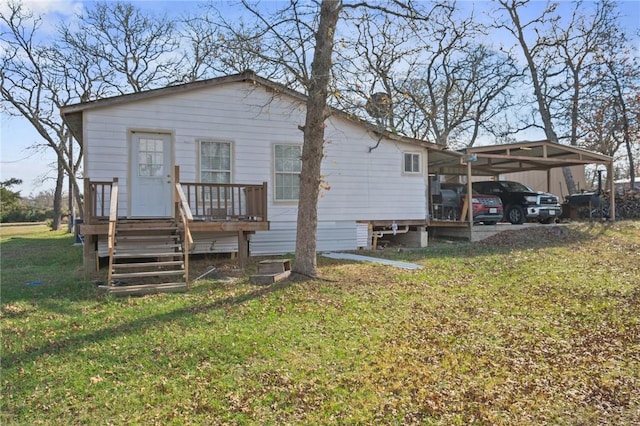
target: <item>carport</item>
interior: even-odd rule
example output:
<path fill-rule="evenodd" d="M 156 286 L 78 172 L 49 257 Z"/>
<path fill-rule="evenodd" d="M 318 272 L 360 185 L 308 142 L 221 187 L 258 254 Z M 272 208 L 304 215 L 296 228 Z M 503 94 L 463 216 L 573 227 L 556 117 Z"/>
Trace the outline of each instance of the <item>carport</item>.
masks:
<path fill-rule="evenodd" d="M 607 171 L 607 181 L 605 186 L 611 194 L 615 193 L 613 174 L 613 158 L 606 155 L 571 146 L 553 143 L 547 140 L 527 141 L 509 144 L 472 147 L 461 150 L 462 155 L 457 162 L 451 158 L 429 159 L 429 172 L 444 175 L 466 176 L 467 186 L 467 193 L 472 193 L 471 186 L 472 176 L 489 176 L 497 179 L 502 174 L 526 171 L 547 171 L 547 186 L 550 187 L 550 171 L 555 168 L 589 164 L 604 165 Z M 615 217 L 615 197 L 610 197 L 609 209 L 612 221 Z M 470 208 L 466 212 L 467 220 L 466 224 L 471 228 L 473 224 L 473 214 Z"/>

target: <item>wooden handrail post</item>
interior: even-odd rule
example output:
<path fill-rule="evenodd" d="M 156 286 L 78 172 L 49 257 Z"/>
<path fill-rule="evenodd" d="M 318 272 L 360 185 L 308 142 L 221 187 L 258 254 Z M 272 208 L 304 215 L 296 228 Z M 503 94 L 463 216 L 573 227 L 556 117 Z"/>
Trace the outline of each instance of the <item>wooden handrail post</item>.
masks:
<path fill-rule="evenodd" d="M 85 197 L 84 204 L 83 220 L 89 222 L 87 223 L 92 223 L 93 219 L 91 213 L 91 208 L 93 205 L 93 199 L 95 196 L 91 190 L 91 186 L 89 178 L 84 178 L 84 193 Z"/>
<path fill-rule="evenodd" d="M 190 232 L 188 228 L 188 222 L 185 222 L 185 230 L 184 247 L 184 264 L 185 284 L 189 287 L 189 266 L 190 246 L 193 242 Z"/>
<path fill-rule="evenodd" d="M 84 274 L 85 278 L 89 278 L 89 271 L 98 268 L 99 262 L 94 255 L 95 252 L 93 248 L 96 237 L 93 235 L 85 235 L 83 242 L 83 256 Z M 95 219 L 92 215 L 92 208 L 94 204 L 93 199 L 96 197 L 91 188 L 91 184 L 89 178 L 84 178 L 83 182 L 84 190 L 84 203 L 83 222 L 85 223 L 92 224 Z M 80 227 L 79 234 L 81 233 L 81 225 Z"/>
<path fill-rule="evenodd" d="M 262 195 L 262 209 L 263 211 L 261 212 L 262 216 L 262 221 L 267 221 L 268 219 L 268 205 L 267 186 L 267 182 L 263 182 Z"/>
<path fill-rule="evenodd" d="M 118 213 L 117 208 L 118 210 L 118 180 L 116 176 L 113 180 L 111 191 L 110 199 L 109 218 L 110 221 L 114 221 L 117 220 Z"/>
<path fill-rule="evenodd" d="M 109 219 L 107 240 L 109 259 L 108 285 L 113 285 L 112 279 L 113 267 L 113 261 L 115 242 L 116 226 L 118 214 L 118 179 L 117 177 L 113 179 L 113 183 L 111 188 L 110 197 Z"/>
<path fill-rule="evenodd" d="M 194 220 L 188 203 L 183 191 L 182 186 L 179 182 L 176 182 L 174 186 L 175 187 L 176 201 L 176 220 L 180 220 L 182 223 L 184 236 L 183 237 L 184 253 L 185 281 L 188 287 L 189 279 L 189 258 L 191 246 L 194 242 L 188 225 Z M 178 175 L 179 171 L 176 165 L 176 174 Z"/>

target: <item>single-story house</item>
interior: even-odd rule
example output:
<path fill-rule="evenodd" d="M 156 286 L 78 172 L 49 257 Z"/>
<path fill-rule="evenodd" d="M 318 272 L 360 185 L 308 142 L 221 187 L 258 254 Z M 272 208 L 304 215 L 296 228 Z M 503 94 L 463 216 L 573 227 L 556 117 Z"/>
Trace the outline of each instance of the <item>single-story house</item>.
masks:
<path fill-rule="evenodd" d="M 237 252 L 241 261 L 249 255 L 270 255 L 290 253 L 295 250 L 298 190 L 306 96 L 249 72 L 66 106 L 61 109 L 61 115 L 84 148 L 85 208 L 81 229 L 85 247 L 85 265 L 91 265 L 101 257 L 111 256 L 116 242 L 117 229 L 133 227 L 132 223 L 157 223 L 157 219 L 170 219 L 176 223 L 190 252 Z M 429 217 L 429 175 L 450 164 L 460 164 L 463 155 L 424 141 L 391 134 L 341 111 L 333 110 L 326 122 L 321 194 L 318 205 L 318 251 L 349 250 L 371 246 L 372 235 L 388 232 L 412 235 L 414 245 L 425 245 Z"/>
<path fill-rule="evenodd" d="M 83 225 L 85 271 L 100 264 L 100 258 L 109 258 L 110 283 L 134 281 L 138 276 L 155 278 L 159 267 L 166 267 L 168 275 L 182 274 L 180 288 L 188 282 L 188 262 L 190 253 L 235 253 L 243 265 L 249 256 L 277 255 L 295 252 L 298 188 L 307 96 L 248 71 L 238 74 L 61 107 L 61 116 L 83 147 L 84 199 Z M 612 168 L 611 157 L 544 141 L 470 148 L 460 153 L 426 141 L 396 135 L 334 108 L 326 122 L 321 194 L 318 204 L 317 250 L 321 251 L 352 250 L 371 247 L 379 236 L 392 234 L 406 245 L 423 246 L 427 243 L 427 228 L 436 226 L 473 228 L 471 210 L 454 224 L 434 220 L 432 209 L 436 186 L 430 183 L 442 175 L 462 175 L 470 183 L 473 175 L 496 177 L 509 172 L 546 170 L 548 183 L 552 168 L 598 163 Z M 144 265 L 135 273 L 127 260 Z"/>

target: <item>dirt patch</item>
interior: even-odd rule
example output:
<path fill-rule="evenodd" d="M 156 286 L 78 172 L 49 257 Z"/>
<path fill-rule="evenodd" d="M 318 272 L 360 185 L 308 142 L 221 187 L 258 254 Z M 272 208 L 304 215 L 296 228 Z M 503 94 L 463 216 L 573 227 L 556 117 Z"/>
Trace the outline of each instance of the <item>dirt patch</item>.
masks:
<path fill-rule="evenodd" d="M 236 278 L 242 277 L 246 275 L 246 271 L 244 271 L 238 267 L 237 259 L 233 259 L 228 255 L 220 255 L 218 256 L 196 256 L 190 259 L 189 270 L 190 279 L 194 280 L 202 275 L 204 275 L 201 279 L 217 280 L 221 279 Z"/>
<path fill-rule="evenodd" d="M 525 247 L 539 247 L 562 242 L 572 242 L 583 237 L 582 232 L 578 231 L 574 228 L 564 225 L 556 225 L 542 226 L 535 227 L 529 227 L 518 230 L 511 230 L 498 233 L 479 242 L 479 244 L 489 246 L 512 247 L 516 248 Z"/>

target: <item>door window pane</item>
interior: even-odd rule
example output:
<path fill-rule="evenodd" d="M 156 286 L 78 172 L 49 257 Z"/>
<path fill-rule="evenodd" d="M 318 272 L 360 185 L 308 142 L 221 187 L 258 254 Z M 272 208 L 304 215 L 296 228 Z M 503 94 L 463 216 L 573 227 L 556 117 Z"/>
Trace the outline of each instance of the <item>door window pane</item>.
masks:
<path fill-rule="evenodd" d="M 161 177 L 163 173 L 164 156 L 163 147 L 164 147 L 163 140 L 151 139 L 139 139 L 138 164 L 138 177 Z"/>

